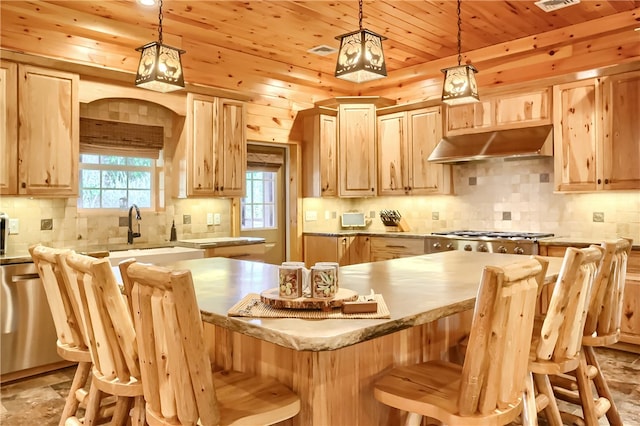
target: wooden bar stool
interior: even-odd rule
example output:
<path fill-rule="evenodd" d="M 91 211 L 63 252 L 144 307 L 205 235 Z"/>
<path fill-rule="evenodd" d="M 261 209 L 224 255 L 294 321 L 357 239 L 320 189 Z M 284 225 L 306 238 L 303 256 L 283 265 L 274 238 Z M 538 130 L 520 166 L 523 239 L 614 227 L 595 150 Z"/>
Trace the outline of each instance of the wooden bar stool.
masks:
<path fill-rule="evenodd" d="M 534 404 L 530 405 L 526 418 L 533 420 L 538 412 L 543 411 L 548 423 L 553 426 L 562 426 L 562 420 L 548 376 L 574 371 L 579 366 L 581 342 L 592 285 L 602 257 L 602 248 L 594 246 L 582 249 L 568 248 L 563 259 L 563 263 L 552 294 L 547 313 L 544 317 L 537 317 L 534 325 L 529 362 L 530 379 L 536 392 L 535 401 L 535 413 L 533 412 Z"/>
<path fill-rule="evenodd" d="M 87 394 L 84 389 L 89 382 L 92 361 L 82 323 L 81 312 L 71 292 L 71 288 L 66 283 L 63 268 L 67 267 L 60 257 L 71 252 L 70 250 L 56 249 L 37 244 L 29 247 L 29 251 L 42 281 L 56 330 L 57 338 L 57 352 L 65 360 L 78 363 L 76 371 L 60 418 L 59 425 L 63 426 L 68 418 L 77 416 L 80 404 L 86 400 Z"/>
<path fill-rule="evenodd" d="M 117 283 L 108 259 L 98 259 L 74 253 L 70 253 L 63 257 L 70 270 L 69 281 L 77 285 L 78 303 L 82 310 L 93 363 L 93 377 L 92 386 L 98 389 L 96 400 L 104 394 L 116 396 L 116 402 L 111 421 L 115 425 L 131 424 L 136 425 L 144 425 L 144 402 L 135 332 L 130 311 Z M 86 418 L 95 419 L 96 401 L 90 398 L 87 404 Z"/>
<path fill-rule="evenodd" d="M 522 399 L 527 373 L 527 360 L 530 348 L 537 293 L 545 275 L 547 262 L 541 259 L 530 258 L 504 267 L 486 266 L 483 272 L 474 311 L 474 316 L 468 343 L 468 353 L 462 366 L 450 362 L 437 360 L 413 365 L 396 367 L 374 383 L 374 395 L 377 400 L 392 407 L 409 412 L 406 424 L 419 424 L 422 416 L 432 417 L 450 425 L 498 425 L 510 423 L 522 412 Z"/>
<path fill-rule="evenodd" d="M 201 315 L 197 303 L 191 274 L 189 270 L 176 271 L 148 264 L 132 263 L 121 268 L 125 273 L 124 281 L 132 285 L 132 296 L 146 404 L 146 419 L 150 425 L 223 425 L 238 424 L 246 425 L 273 424 L 293 417 L 300 411 L 300 399 L 290 389 L 276 380 L 236 371 L 224 371 L 212 372 L 209 356 L 205 346 Z"/>
<path fill-rule="evenodd" d="M 552 381 L 556 397 L 565 401 L 580 405 L 583 413 L 581 418 L 571 413 L 562 413 L 562 417 L 573 424 L 597 425 L 599 418 L 606 414 L 608 420 L 611 425 L 622 426 L 623 424 L 593 348 L 611 345 L 619 341 L 623 297 L 626 275 L 627 261 L 633 240 L 621 238 L 614 241 L 605 241 L 601 246 L 604 251 L 603 258 L 594 281 L 582 339 L 582 359 L 573 376 L 562 376 L 558 381 Z M 595 386 L 597 397 L 592 397 L 592 382 Z"/>

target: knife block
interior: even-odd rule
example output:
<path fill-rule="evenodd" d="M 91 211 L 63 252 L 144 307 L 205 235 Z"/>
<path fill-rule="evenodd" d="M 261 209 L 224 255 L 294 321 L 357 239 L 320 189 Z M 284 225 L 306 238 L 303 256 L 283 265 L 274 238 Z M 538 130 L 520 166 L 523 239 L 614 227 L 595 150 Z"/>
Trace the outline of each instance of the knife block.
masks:
<path fill-rule="evenodd" d="M 388 232 L 409 232 L 410 228 L 404 217 L 401 217 L 400 219 L 395 226 L 393 226 L 385 225 L 385 230 Z"/>

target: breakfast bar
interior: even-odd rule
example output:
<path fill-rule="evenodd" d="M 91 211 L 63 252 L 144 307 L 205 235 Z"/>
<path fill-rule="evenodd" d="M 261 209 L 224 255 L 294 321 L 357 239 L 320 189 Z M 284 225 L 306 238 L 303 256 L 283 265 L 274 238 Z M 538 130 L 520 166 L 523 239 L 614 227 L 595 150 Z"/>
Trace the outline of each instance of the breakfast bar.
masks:
<path fill-rule="evenodd" d="M 249 318 L 228 316 L 228 310 L 249 293 L 259 293 L 277 286 L 277 266 L 256 262 L 248 262 L 222 258 L 197 259 L 175 262 L 170 267 L 191 269 L 204 324 L 205 335 L 212 363 L 216 369 L 235 369 L 274 377 L 291 387 L 302 398 L 300 415 L 284 423 L 295 425 L 376 425 L 400 424 L 402 414 L 374 401 L 371 384 L 381 373 L 396 365 L 415 363 L 431 359 L 448 359 L 455 355 L 456 343 L 469 332 L 474 304 L 482 269 L 486 265 L 503 265 L 523 259 L 517 255 L 454 251 L 449 252 L 341 267 L 339 277 L 341 287 L 351 289 L 362 295 L 374 292 L 383 296 L 391 315 L 384 319 L 331 319 L 313 320 L 293 318 Z M 558 276 L 562 258 L 546 258 L 550 261 L 545 281 L 551 282 Z"/>

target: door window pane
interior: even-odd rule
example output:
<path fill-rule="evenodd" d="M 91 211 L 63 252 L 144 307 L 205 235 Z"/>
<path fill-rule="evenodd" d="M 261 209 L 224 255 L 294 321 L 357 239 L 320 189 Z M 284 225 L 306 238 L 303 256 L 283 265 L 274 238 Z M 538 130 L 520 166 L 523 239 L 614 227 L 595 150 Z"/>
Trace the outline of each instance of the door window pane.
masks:
<path fill-rule="evenodd" d="M 276 189 L 276 172 L 264 172 L 266 171 L 254 172 L 250 171 L 246 173 L 247 187 L 247 192 L 246 197 L 241 200 L 241 224 L 242 230 L 276 228 L 276 217 L 276 208 L 274 200 L 277 200 Z"/>

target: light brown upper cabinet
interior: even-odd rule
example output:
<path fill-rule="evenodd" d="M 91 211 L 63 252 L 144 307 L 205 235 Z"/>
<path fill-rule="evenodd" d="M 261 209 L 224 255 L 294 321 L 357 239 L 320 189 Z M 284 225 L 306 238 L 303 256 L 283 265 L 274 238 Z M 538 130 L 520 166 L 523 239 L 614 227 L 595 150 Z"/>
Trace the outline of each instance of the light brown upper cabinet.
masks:
<path fill-rule="evenodd" d="M 186 120 L 187 136 L 187 196 L 219 196 L 240 197 L 244 196 L 246 177 L 246 146 L 245 107 L 244 102 L 189 93 L 187 97 L 187 116 Z"/>
<path fill-rule="evenodd" d="M 326 108 L 318 107 L 304 112 L 303 123 L 302 161 L 305 166 L 303 174 L 303 197 L 334 197 L 338 195 L 337 174 L 338 176 L 337 110 Z"/>
<path fill-rule="evenodd" d="M 585 80 L 554 86 L 554 162 L 555 190 L 567 192 L 632 189 L 640 189 L 640 128 L 637 121 L 640 108 L 640 71 Z"/>
<path fill-rule="evenodd" d="M 339 129 L 338 138 L 339 160 L 339 196 L 344 197 L 376 196 L 376 107 L 372 104 L 340 104 L 338 110 L 338 123 Z"/>
<path fill-rule="evenodd" d="M 378 195 L 413 195 L 446 194 L 451 192 L 451 166 L 447 165 L 431 163 L 427 161 L 428 156 L 442 137 L 442 127 L 441 108 L 438 106 L 399 112 L 378 116 L 378 143 L 377 147 L 378 169 Z"/>
<path fill-rule="evenodd" d="M 79 107 L 78 96 L 79 78 L 77 74 L 68 73 L 26 65 L 3 62 L 0 68 L 3 94 L 1 104 L 2 113 L 2 125 L 0 147 L 2 154 L 2 172 L 0 172 L 0 192 L 5 195 L 21 195 L 54 197 L 78 195 L 79 125 Z"/>
<path fill-rule="evenodd" d="M 481 102 L 446 107 L 445 132 L 447 136 L 460 135 L 458 134 L 484 132 L 503 129 L 509 129 L 542 125 L 551 123 L 551 88 L 546 87 L 538 90 L 533 90 L 525 92 L 505 92 L 481 98 Z"/>
<path fill-rule="evenodd" d="M 13 195 L 17 194 L 18 183 L 18 174 L 17 169 L 18 161 L 17 136 L 18 128 L 17 111 L 18 105 L 17 82 L 17 64 L 0 60 L 0 194 L 5 195 Z"/>

